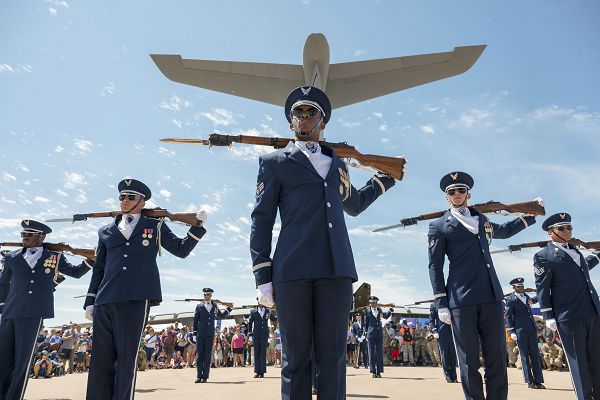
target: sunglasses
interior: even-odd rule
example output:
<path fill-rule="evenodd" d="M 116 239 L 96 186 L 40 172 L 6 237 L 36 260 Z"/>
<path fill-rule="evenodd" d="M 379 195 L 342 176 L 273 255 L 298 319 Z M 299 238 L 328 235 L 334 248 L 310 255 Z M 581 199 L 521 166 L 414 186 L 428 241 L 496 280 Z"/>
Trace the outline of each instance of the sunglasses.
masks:
<path fill-rule="evenodd" d="M 465 188 L 458 188 L 456 189 L 449 189 L 445 192 L 450 196 L 452 196 L 457 192 L 461 194 L 463 194 L 467 193 L 467 189 Z"/>
<path fill-rule="evenodd" d="M 126 199 L 131 201 L 135 200 L 136 196 L 137 195 L 129 194 L 122 194 L 119 196 L 119 200 L 122 201 L 124 201 Z"/>
<path fill-rule="evenodd" d="M 21 237 L 24 238 L 30 238 L 35 237 L 40 235 L 39 233 L 23 232 L 21 232 Z"/>
<path fill-rule="evenodd" d="M 317 116 L 320 112 L 317 108 L 313 107 L 306 108 L 308 109 L 296 108 L 291 110 L 291 114 L 295 117 L 299 117 L 303 115 L 306 112 L 308 116 L 313 117 Z"/>
<path fill-rule="evenodd" d="M 556 229 L 562 232 L 566 230 L 568 231 L 572 231 L 572 229 L 573 229 L 571 225 L 562 225 L 564 226 L 560 226 L 556 227 Z"/>

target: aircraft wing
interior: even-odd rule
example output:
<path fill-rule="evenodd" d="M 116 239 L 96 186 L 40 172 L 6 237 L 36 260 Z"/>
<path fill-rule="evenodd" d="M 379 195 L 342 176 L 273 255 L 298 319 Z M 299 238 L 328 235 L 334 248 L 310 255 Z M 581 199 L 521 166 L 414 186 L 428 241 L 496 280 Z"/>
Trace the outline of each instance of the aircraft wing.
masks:
<path fill-rule="evenodd" d="M 338 108 L 392 93 L 420 85 L 460 74 L 466 71 L 474 64 L 485 49 L 485 45 L 455 47 L 454 51 L 411 56 L 335 64 L 330 65 L 326 91 L 334 108 Z"/>
<path fill-rule="evenodd" d="M 162 55 L 152 54 L 151 57 L 162 73 L 169 79 L 173 81 L 263 102 L 279 106 L 283 105 L 290 91 L 299 86 L 304 85 L 304 71 L 301 65 L 219 61 L 182 59 L 180 55 Z"/>

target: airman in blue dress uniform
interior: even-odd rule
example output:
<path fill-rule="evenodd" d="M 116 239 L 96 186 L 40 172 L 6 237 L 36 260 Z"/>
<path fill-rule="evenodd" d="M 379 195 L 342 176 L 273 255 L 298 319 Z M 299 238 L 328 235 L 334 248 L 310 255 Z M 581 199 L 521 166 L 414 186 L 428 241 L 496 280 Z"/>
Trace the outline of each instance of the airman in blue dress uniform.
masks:
<path fill-rule="evenodd" d="M 600 303 L 597 292 L 591 281 L 589 271 L 600 262 L 598 253 L 585 257 L 574 247 L 567 242 L 572 238 L 572 218 L 568 213 L 558 213 L 547 218 L 542 226 L 551 239 L 547 246 L 534 255 L 534 272 L 540 309 L 548 327 L 554 331 L 558 331 L 565 353 L 577 399 L 587 400 L 600 398 Z"/>
<path fill-rule="evenodd" d="M 384 312 L 377 304 L 379 300 L 377 296 L 372 296 L 368 297 L 369 305 L 365 310 L 364 315 L 365 328 L 368 345 L 370 371 L 373 378 L 381 378 L 381 373 L 384 372 L 383 361 L 383 336 L 381 320 L 383 319 L 387 319 L 393 314 L 393 310 L 391 307 L 388 312 Z"/>
<path fill-rule="evenodd" d="M 120 205 L 123 214 L 116 217 L 114 221 L 98 230 L 99 240 L 96 252 L 96 262 L 84 306 L 87 319 L 93 318 L 93 343 L 87 389 L 87 399 L 133 400 L 135 390 L 136 362 L 141 335 L 144 329 L 150 307 L 157 305 L 162 301 L 159 272 L 156 259 L 162 247 L 179 258 L 187 257 L 207 231 L 202 227 L 191 227 L 185 238 L 178 238 L 161 219 L 148 218 L 140 213 L 151 196 L 151 190 L 142 182 L 132 179 L 124 179 L 118 185 Z M 196 217 L 200 221 L 206 222 L 206 214 L 201 210 Z"/>
<path fill-rule="evenodd" d="M 545 389 L 541 361 L 539 354 L 536 324 L 531 309 L 531 305 L 538 302 L 536 295 L 532 298 L 525 293 L 524 284 L 524 278 L 515 278 L 509 282 L 513 286 L 514 292 L 505 298 L 506 310 L 505 314 L 511 338 L 517 342 L 521 359 L 521 363 L 525 381 L 530 389 Z"/>
<path fill-rule="evenodd" d="M 451 326 L 441 321 L 438 315 L 436 304 L 431 304 L 430 309 L 430 321 L 431 331 L 438 340 L 443 370 L 445 378 L 448 383 L 458 383 L 456 370 L 457 366 L 457 359 L 455 347 Z"/>
<path fill-rule="evenodd" d="M 23 398 L 26 387 L 29 369 L 39 332 L 44 318 L 54 318 L 54 302 L 53 293 L 58 282 L 59 273 L 76 278 L 80 278 L 94 267 L 94 261 L 88 260 L 77 266 L 70 264 L 62 254 L 44 248 L 43 242 L 47 234 L 52 232 L 51 228 L 35 220 L 24 220 L 21 224 L 23 229 L 21 233 L 23 248 L 6 253 L 4 269 L 0 271 L 0 361 L 0 400 L 19 400 Z"/>
<path fill-rule="evenodd" d="M 493 238 L 509 238 L 535 222 L 535 217 L 523 216 L 501 225 L 489 221 L 485 215 L 481 214 L 467 204 L 474 181 L 469 174 L 462 172 L 451 172 L 440 180 L 440 187 L 452 207 L 443 216 L 430 224 L 428 237 L 429 259 L 429 273 L 440 320 L 452 326 L 460 368 L 462 388 L 467 399 L 506 399 L 508 394 L 506 363 L 503 293 L 489 251 L 489 245 Z M 478 371 L 480 367 L 479 347 L 472 344 L 480 342 L 483 354 L 487 397 L 484 397 L 482 378 Z M 447 282 L 444 277 L 444 264 L 446 255 L 449 260 L 449 273 Z"/>
<path fill-rule="evenodd" d="M 266 360 L 269 335 L 269 320 L 273 322 L 277 321 L 277 317 L 271 313 L 269 309 L 259 304 L 257 307 L 251 310 L 248 322 L 248 332 L 252 335 L 253 341 L 254 366 L 255 378 L 262 378 L 266 372 Z"/>
<path fill-rule="evenodd" d="M 309 399 L 311 394 L 311 384 L 309 364 L 314 341 L 315 360 L 317 368 L 319 396 L 328 399 L 346 399 L 345 366 L 347 317 L 352 301 L 352 283 L 358 279 L 343 212 L 356 217 L 395 183 L 393 178 L 381 175 L 372 177 L 360 191 L 351 186 L 347 166 L 332 149 L 319 144 L 320 134 L 331 117 L 331 105 L 325 93 L 315 87 L 307 86 L 294 89 L 286 100 L 285 115 L 298 140 L 285 148 L 260 157 L 255 206 L 252 216 L 250 247 L 253 266 L 260 303 L 270 307 L 276 302 L 283 347 L 282 399 Z M 271 259 L 271 246 L 274 223 L 279 209 L 281 228 L 275 253 Z"/>
<path fill-rule="evenodd" d="M 209 377 L 211 365 L 211 357 L 215 334 L 215 320 L 225 318 L 231 311 L 231 307 L 221 311 L 212 299 L 213 289 L 209 288 L 203 288 L 204 301 L 196 306 L 193 324 L 193 331 L 196 335 L 196 360 L 197 378 L 195 383 L 206 383 Z"/>
<path fill-rule="evenodd" d="M 355 322 L 353 323 L 352 330 L 357 342 L 355 352 L 355 356 L 354 367 L 359 368 L 361 361 L 364 368 L 368 368 L 368 342 L 366 339 L 366 332 L 364 320 L 362 312 L 356 310 L 355 315 Z"/>

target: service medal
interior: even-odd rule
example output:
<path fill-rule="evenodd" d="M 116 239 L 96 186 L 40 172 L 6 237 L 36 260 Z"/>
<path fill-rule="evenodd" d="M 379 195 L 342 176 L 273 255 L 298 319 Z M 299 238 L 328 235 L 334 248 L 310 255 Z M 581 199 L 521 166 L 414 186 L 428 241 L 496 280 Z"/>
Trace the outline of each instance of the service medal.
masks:
<path fill-rule="evenodd" d="M 148 247 L 150 242 L 148 240 L 144 239 L 142 242 L 142 245 L 147 247 L 147 245 Z"/>
<path fill-rule="evenodd" d="M 51 272 L 50 268 L 45 268 L 44 272 L 47 274 L 49 274 Z"/>

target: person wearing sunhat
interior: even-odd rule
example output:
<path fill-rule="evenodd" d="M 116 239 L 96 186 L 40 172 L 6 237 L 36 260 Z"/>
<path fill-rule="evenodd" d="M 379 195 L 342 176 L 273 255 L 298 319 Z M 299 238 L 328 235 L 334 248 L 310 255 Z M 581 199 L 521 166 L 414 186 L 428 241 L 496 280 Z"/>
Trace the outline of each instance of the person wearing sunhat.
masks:
<path fill-rule="evenodd" d="M 536 389 L 545 389 L 541 361 L 539 354 L 536 324 L 531 309 L 531 305 L 538 302 L 537 296 L 531 297 L 527 294 L 524 285 L 524 278 L 519 277 L 510 281 L 510 285 L 512 285 L 514 292 L 505 298 L 506 310 L 505 314 L 511 338 L 516 341 L 518 346 L 525 383 L 527 383 L 529 388 Z"/>
<path fill-rule="evenodd" d="M 267 364 L 266 362 L 267 350 L 269 335 L 269 329 L 268 322 L 271 321 L 273 323 L 277 321 L 277 317 L 269 311 L 270 310 L 259 303 L 256 307 L 251 310 L 248 321 L 248 331 L 249 335 L 252 335 L 253 343 L 254 371 L 254 378 L 263 378 L 266 371 Z"/>
<path fill-rule="evenodd" d="M 534 255 L 534 270 L 540 310 L 546 322 L 546 326 L 559 334 L 565 353 L 577 398 L 581 400 L 600 398 L 600 302 L 597 291 L 591 281 L 589 271 L 600 263 L 599 253 L 593 253 L 585 258 L 577 248 L 568 243 L 573 238 L 573 227 L 571 215 L 567 213 L 557 213 L 547 218 L 542 225 L 543 230 L 547 232 L 550 240 L 546 246 Z"/>
<path fill-rule="evenodd" d="M 133 179 L 123 179 L 118 185 L 120 207 L 123 214 L 116 217 L 113 222 L 101 228 L 98 233 L 99 238 L 96 254 L 96 261 L 84 306 L 87 319 L 93 319 L 94 338 L 86 399 L 133 399 L 135 390 L 136 362 L 140 338 L 145 326 L 150 307 L 158 305 L 162 300 L 159 271 L 156 259 L 162 248 L 181 259 L 188 256 L 206 232 L 204 226 L 191 226 L 184 239 L 177 237 L 162 219 L 147 218 L 141 212 L 153 193 L 143 182 Z M 195 217 L 204 224 L 207 218 L 205 211 L 199 211 Z"/>
<path fill-rule="evenodd" d="M 332 106 L 326 94 L 315 86 L 297 87 L 289 94 L 283 111 L 297 140 L 284 148 L 260 157 L 255 206 L 253 211 L 250 244 L 252 262 L 260 303 L 268 307 L 276 303 L 284 351 L 283 356 L 281 398 L 310 398 L 310 375 L 309 362 L 314 343 L 315 363 L 319 372 L 318 389 L 319 396 L 329 399 L 344 399 L 346 395 L 345 367 L 347 314 L 352 302 L 352 283 L 358 279 L 343 212 L 356 217 L 395 184 L 394 178 L 383 175 L 375 175 L 358 191 L 351 184 L 347 166 L 332 149 L 319 143 L 321 135 L 331 117 Z M 275 252 L 271 255 L 273 229 L 278 210 L 281 218 L 281 228 Z"/>
<path fill-rule="evenodd" d="M 368 345 L 370 371 L 373 378 L 381 378 L 381 373 L 384 372 L 383 359 L 383 335 L 381 321 L 383 319 L 387 319 L 393 314 L 393 308 L 391 308 L 385 313 L 378 305 L 379 298 L 376 296 L 369 296 L 368 299 L 369 304 L 364 313 L 364 318 L 366 337 Z"/>
<path fill-rule="evenodd" d="M 462 388 L 467 399 L 506 399 L 508 395 L 508 383 L 506 367 L 506 359 L 503 293 L 489 250 L 492 239 L 503 239 L 511 237 L 534 223 L 536 217 L 524 215 L 501 225 L 489 221 L 487 217 L 468 205 L 475 180 L 468 173 L 457 171 L 442 176 L 439 186 L 451 208 L 442 217 L 430 223 L 428 237 L 429 273 L 439 318 L 444 323 L 451 324 L 459 362 Z M 484 394 L 482 377 L 479 372 L 480 365 L 479 348 L 473 343 L 481 343 L 484 362 L 487 398 Z M 447 282 L 444 276 L 444 263 L 447 255 L 449 262 L 449 273 Z M 538 197 L 538 201 L 543 207 L 543 201 Z"/>
<path fill-rule="evenodd" d="M 215 319 L 223 319 L 233 310 L 229 307 L 225 310 L 220 310 L 217 304 L 211 299 L 214 292 L 213 288 L 203 288 L 203 301 L 196 306 L 192 330 L 196 336 L 196 360 L 197 378 L 194 383 L 206 383 L 209 377 L 211 365 L 211 356 L 213 348 L 215 333 Z"/>
<path fill-rule="evenodd" d="M 59 273 L 76 278 L 80 278 L 94 267 L 94 260 L 86 260 L 76 266 L 68 262 L 62 253 L 51 251 L 44 247 L 44 240 L 52 231 L 50 227 L 40 222 L 29 219 L 21 222 L 22 229 L 21 234 L 23 248 L 6 253 L 4 269 L 0 270 L 0 357 L 3 361 L 0 365 L 0 399 L 22 399 L 25 392 L 30 365 L 38 334 L 42 326 L 44 318 L 54 318 L 54 290 L 58 282 Z"/>

